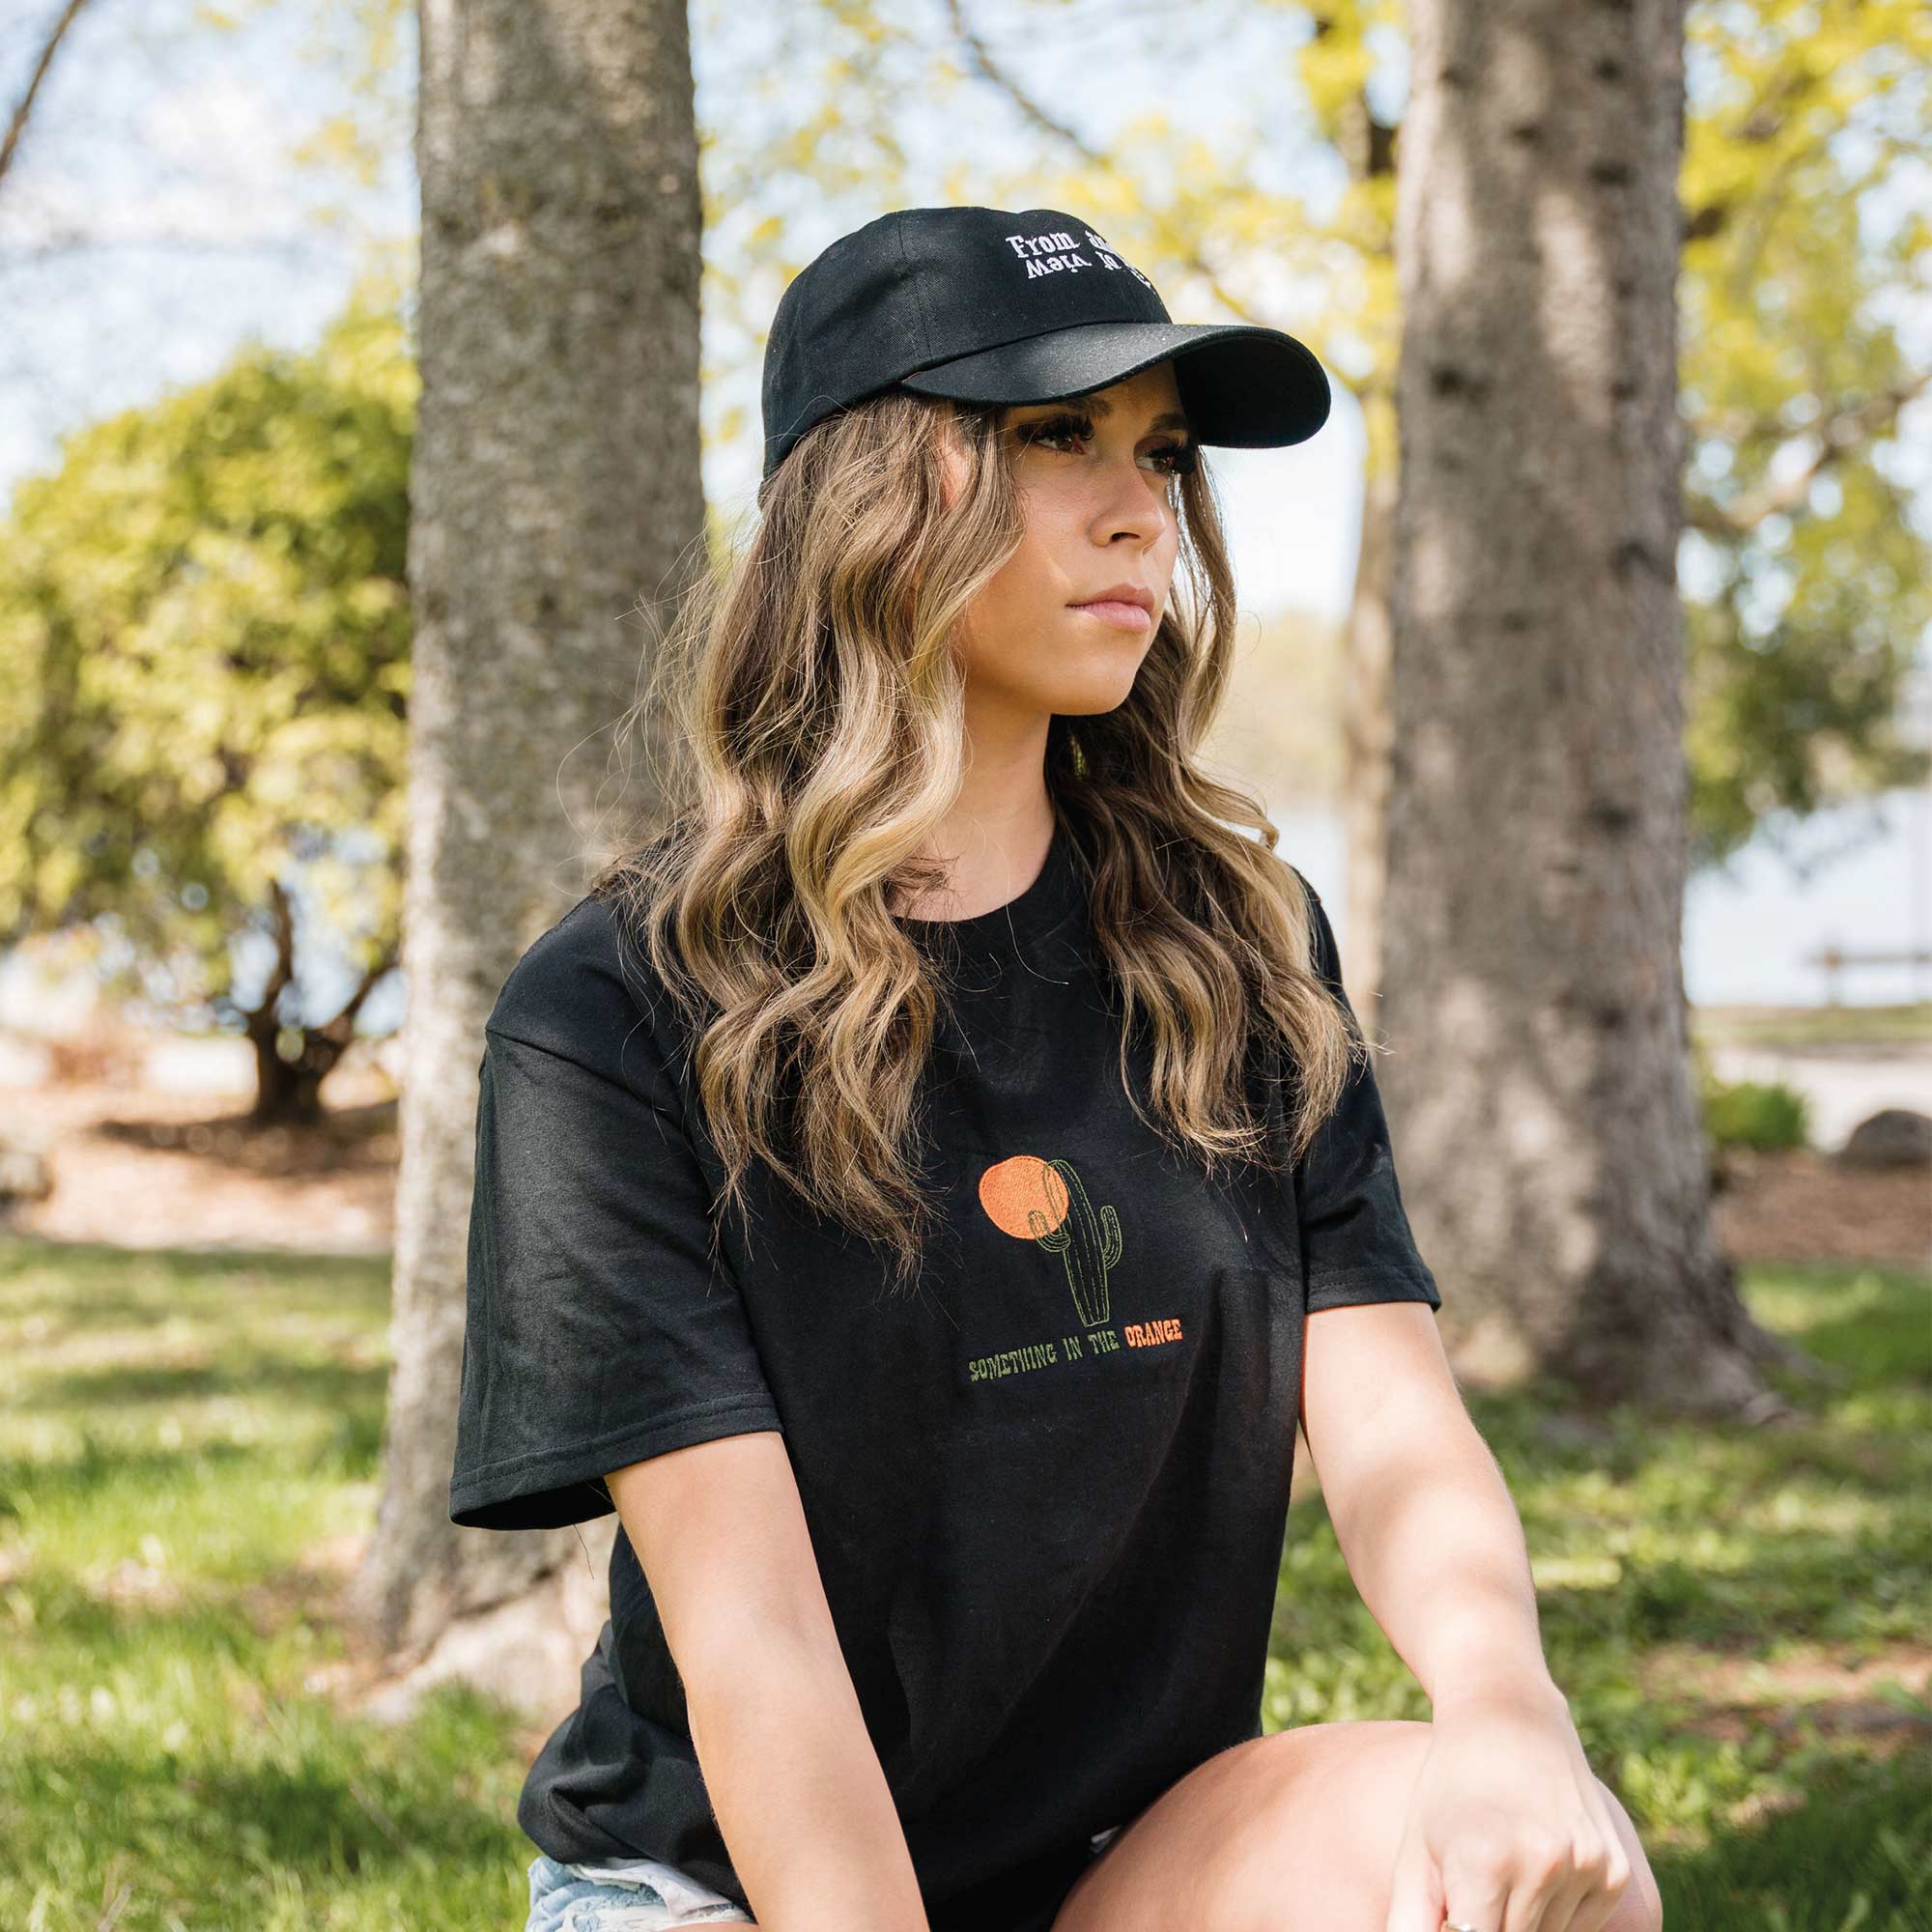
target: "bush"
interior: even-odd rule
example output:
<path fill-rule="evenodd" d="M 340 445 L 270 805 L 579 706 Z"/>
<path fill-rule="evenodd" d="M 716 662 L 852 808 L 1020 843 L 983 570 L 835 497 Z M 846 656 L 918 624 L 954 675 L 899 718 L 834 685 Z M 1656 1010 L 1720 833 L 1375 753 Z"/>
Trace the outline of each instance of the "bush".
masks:
<path fill-rule="evenodd" d="M 1706 1131 L 1714 1149 L 1747 1148 L 1758 1150 L 1805 1148 L 1810 1145 L 1809 1102 L 1804 1094 L 1784 1083 L 1744 1081 L 1726 1084 L 1707 1074 L 1702 1087 L 1702 1102 Z"/>

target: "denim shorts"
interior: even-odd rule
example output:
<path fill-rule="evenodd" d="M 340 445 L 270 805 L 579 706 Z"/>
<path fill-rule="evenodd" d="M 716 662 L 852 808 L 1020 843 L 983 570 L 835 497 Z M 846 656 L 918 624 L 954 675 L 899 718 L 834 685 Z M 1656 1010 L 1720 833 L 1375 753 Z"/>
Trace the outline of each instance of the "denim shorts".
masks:
<path fill-rule="evenodd" d="M 755 1923 L 746 1910 L 665 1861 L 641 1859 L 567 1865 L 540 1853 L 528 1867 L 530 1908 L 526 1932 L 661 1932 L 666 1928 L 716 1922 Z"/>
<path fill-rule="evenodd" d="M 756 1923 L 747 1912 L 666 1861 L 643 1859 L 565 1864 L 540 1853 L 528 1867 L 530 1909 L 525 1932 L 663 1932 L 665 1928 L 715 1922 Z M 1090 1852 L 1095 1857 L 1123 1829 L 1118 1825 L 1090 1838 Z"/>

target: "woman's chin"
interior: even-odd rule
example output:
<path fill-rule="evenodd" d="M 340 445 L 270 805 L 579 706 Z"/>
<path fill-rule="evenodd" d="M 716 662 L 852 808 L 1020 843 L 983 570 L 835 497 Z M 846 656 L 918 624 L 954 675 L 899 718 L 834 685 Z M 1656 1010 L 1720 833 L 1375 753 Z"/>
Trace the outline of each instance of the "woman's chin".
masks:
<path fill-rule="evenodd" d="M 1137 662 L 1124 675 L 1111 673 L 1065 681 L 1049 696 L 1044 708 L 1059 716 L 1087 716 L 1103 715 L 1116 709 L 1127 699 L 1133 689 Z"/>

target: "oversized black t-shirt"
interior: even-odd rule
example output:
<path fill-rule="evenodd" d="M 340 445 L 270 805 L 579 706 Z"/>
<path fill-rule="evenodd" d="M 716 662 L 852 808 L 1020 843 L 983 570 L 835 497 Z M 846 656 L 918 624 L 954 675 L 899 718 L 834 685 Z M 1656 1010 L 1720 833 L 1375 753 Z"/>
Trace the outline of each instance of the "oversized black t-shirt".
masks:
<path fill-rule="evenodd" d="M 1208 1182 L 1136 1118 L 1120 1081 L 1120 1018 L 1091 952 L 1082 871 L 1063 826 L 1037 879 L 1010 904 L 965 922 L 900 922 L 957 983 L 925 1081 L 927 1175 L 945 1213 L 915 1296 L 889 1293 L 891 1260 L 753 1166 L 751 1238 L 732 1210 L 714 1267 L 708 1209 L 724 1178 L 703 1124 L 674 1008 L 611 904 L 586 897 L 534 943 L 504 982 L 486 1027 L 451 1515 L 456 1523 L 514 1530 L 608 1515 L 605 1474 L 649 1457 L 738 1432 L 782 1431 L 838 1635 L 902 1823 L 934 1932 L 1008 1932 L 1047 1923 L 1101 1831 L 1130 1820 L 1196 1764 L 1261 1732 L 1261 1698 L 1289 1495 L 1306 1314 L 1337 1304 L 1440 1298 L 1406 1224 L 1373 1074 L 1363 1065 L 1296 1174 Z M 535 1845 L 561 1861 L 663 1858 L 745 1906 L 692 1746 L 681 1688 L 640 1564 L 620 1527 L 610 1566 L 611 1616 L 582 1672 L 582 1700 L 531 1766 L 517 1815 Z M 1317 901 L 1317 968 L 1341 1000 L 1333 933 Z M 1131 1065 L 1145 1108 L 1151 1054 L 1137 1039 Z"/>

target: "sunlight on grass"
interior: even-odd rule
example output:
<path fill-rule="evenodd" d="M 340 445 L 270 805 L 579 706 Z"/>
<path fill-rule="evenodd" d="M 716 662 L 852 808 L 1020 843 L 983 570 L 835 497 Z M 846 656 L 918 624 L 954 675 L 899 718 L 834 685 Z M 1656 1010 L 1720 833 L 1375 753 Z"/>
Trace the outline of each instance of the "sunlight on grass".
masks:
<path fill-rule="evenodd" d="M 92 1932 L 125 1886 L 116 1932 L 339 1928 L 344 1932 L 521 1926 L 527 1905 L 527 1844 L 513 1823 L 520 1775 L 510 1716 L 461 1689 L 440 1690 L 401 1733 L 341 1719 L 308 1679 L 343 1648 L 301 1560 L 320 1545 L 365 1531 L 373 1517 L 386 1376 L 387 1267 L 364 1261 L 168 1257 L 0 1242 L 0 1715 L 11 1748 L 0 1759 L 0 1924 L 29 1932 Z"/>
<path fill-rule="evenodd" d="M 344 1652 L 314 1552 L 365 1533 L 374 1516 L 386 1374 L 387 1267 L 368 1261 L 131 1254 L 0 1240 L 0 1926 L 32 1931 L 207 1932 L 511 1932 L 525 1921 L 529 1846 L 513 1820 L 522 1776 L 514 1717 L 477 1693 L 447 1687 L 397 1732 L 345 1719 L 329 1704 L 322 1672 Z M 1803 1415 L 1794 1428 L 1713 1430 L 1618 1410 L 1585 1425 L 1538 1391 L 1471 1401 L 1526 1522 L 1547 1651 L 1596 1770 L 1623 1798 L 1659 1871 L 1672 1932 L 1927 1932 L 1932 1884 L 1932 1708 L 1919 1690 L 1932 1615 L 1932 1281 L 1893 1270 L 1762 1270 L 1747 1289 L 1754 1312 L 1840 1373 L 1835 1388 L 1789 1391 Z M 1427 1700 L 1358 1600 L 1318 1497 L 1297 1504 L 1285 1546 L 1264 1699 L 1268 1728 L 1370 1717 L 1428 1718 Z"/>
<path fill-rule="evenodd" d="M 1835 1389 L 1788 1391 L 1803 1416 L 1794 1427 L 1714 1429 L 1619 1410 L 1581 1426 L 1558 1403 L 1522 1395 L 1472 1398 L 1471 1412 L 1501 1463 L 1526 1528 L 1546 1652 L 1595 1769 L 1630 1809 L 1664 1890 L 1666 1925 L 1703 1932 L 1782 1925 L 1792 1932 L 1928 1932 L 1932 1895 L 1932 1703 L 1921 1689 L 1932 1653 L 1932 1286 L 1925 1276 L 1878 1268 L 1764 1269 L 1747 1284 L 1752 1312 L 1842 1374 Z M 1269 1729 L 1345 1718 L 1429 1718 L 1429 1702 L 1359 1602 L 1319 1499 L 1297 1506 L 1285 1551 L 1264 1709 Z M 1869 1670 L 1847 1690 L 1845 1672 Z"/>

